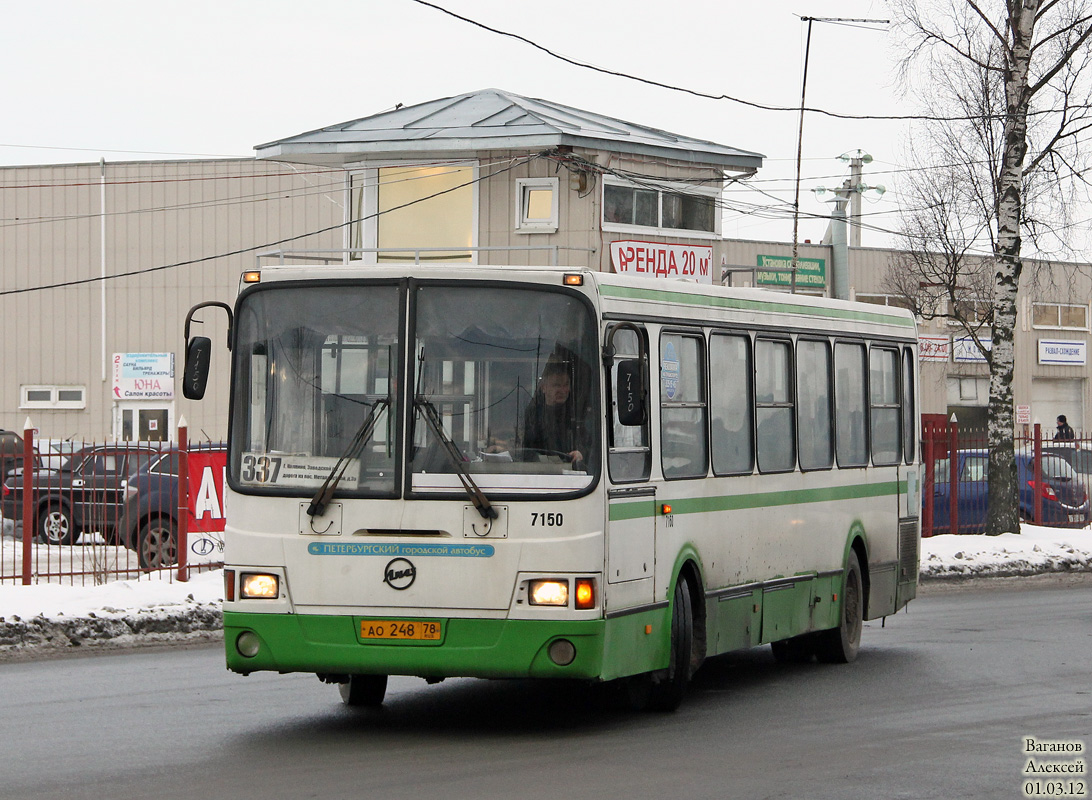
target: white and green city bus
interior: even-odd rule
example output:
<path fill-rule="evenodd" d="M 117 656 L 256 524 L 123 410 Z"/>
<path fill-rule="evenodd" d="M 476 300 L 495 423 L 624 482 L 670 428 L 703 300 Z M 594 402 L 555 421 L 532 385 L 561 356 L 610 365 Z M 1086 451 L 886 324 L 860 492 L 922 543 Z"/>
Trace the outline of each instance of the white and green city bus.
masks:
<path fill-rule="evenodd" d="M 634 702 L 666 710 L 678 706 L 691 676 L 705 657 L 768 643 L 781 660 L 853 661 L 864 621 L 893 614 L 916 595 L 920 502 L 916 418 L 917 344 L 914 318 L 904 310 L 811 297 L 619 276 L 582 269 L 437 266 L 273 266 L 250 275 L 233 312 L 224 618 L 227 665 L 233 672 L 310 672 L 339 687 L 350 705 L 381 704 L 389 675 L 421 676 L 431 682 L 454 676 L 615 681 Z M 209 340 L 196 336 L 188 341 L 185 395 L 200 398 L 208 375 Z"/>

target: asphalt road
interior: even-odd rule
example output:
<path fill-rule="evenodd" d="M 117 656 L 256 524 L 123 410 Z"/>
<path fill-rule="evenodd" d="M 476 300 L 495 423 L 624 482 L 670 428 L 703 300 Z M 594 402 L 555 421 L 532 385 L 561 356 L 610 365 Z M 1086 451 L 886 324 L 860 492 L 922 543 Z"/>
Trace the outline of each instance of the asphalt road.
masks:
<path fill-rule="evenodd" d="M 258 674 L 243 678 L 224 671 L 220 647 L 181 648 L 0 664 L 0 798 L 111 798 L 212 798 L 231 800 L 297 798 L 579 798 L 989 798 L 1020 797 L 1027 779 L 1024 738 L 1083 740 L 1085 764 L 1092 738 L 1092 584 L 1050 588 L 974 590 L 921 597 L 904 614 L 866 626 L 859 660 L 851 666 L 777 665 L 765 647 L 706 662 L 682 708 L 672 715 L 616 711 L 584 687 L 525 682 L 449 681 L 432 687 L 417 679 L 392 678 L 386 706 L 375 713 L 341 707 L 336 690 L 311 676 Z"/>

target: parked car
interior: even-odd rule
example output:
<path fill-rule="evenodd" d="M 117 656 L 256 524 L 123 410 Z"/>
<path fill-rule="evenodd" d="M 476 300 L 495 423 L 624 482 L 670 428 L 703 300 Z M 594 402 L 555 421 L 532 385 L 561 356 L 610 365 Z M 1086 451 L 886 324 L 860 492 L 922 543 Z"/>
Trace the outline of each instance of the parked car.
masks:
<path fill-rule="evenodd" d="M 22 468 L 22 461 L 24 454 L 24 442 L 20 435 L 12 431 L 0 429 L 0 484 L 3 484 L 12 473 Z"/>
<path fill-rule="evenodd" d="M 126 478 L 160 453 L 160 449 L 149 444 L 122 443 L 87 446 L 74 453 L 58 470 L 35 469 L 33 473 L 34 500 L 34 527 L 38 541 L 56 545 L 76 543 L 83 532 L 99 531 L 109 541 L 115 541 L 119 522 L 122 518 Z M 24 477 L 21 473 L 7 478 L 2 500 L 3 514 L 14 519 L 22 513 Z"/>
<path fill-rule="evenodd" d="M 1044 453 L 1042 460 L 1042 483 L 1037 486 L 1035 481 L 1034 460 L 1032 454 L 1016 453 L 1019 512 L 1023 519 L 1047 526 L 1086 526 L 1090 520 L 1090 504 L 1087 488 L 1072 467 L 1060 456 Z M 957 451 L 959 481 L 957 505 L 958 533 L 980 533 L 985 530 L 987 509 L 988 479 L 988 451 L 984 449 Z M 933 503 L 934 532 L 951 533 L 950 506 L 950 458 L 936 461 Z M 1035 498 L 1037 491 L 1041 496 L 1041 519 L 1035 519 Z"/>
<path fill-rule="evenodd" d="M 1045 444 L 1042 449 L 1043 453 L 1058 456 L 1067 462 L 1078 474 L 1087 488 L 1092 477 L 1092 445 L 1086 442 L 1074 441 L 1070 442 L 1056 442 Z"/>
<path fill-rule="evenodd" d="M 138 561 L 142 568 L 151 569 L 174 565 L 178 560 L 179 451 L 172 448 L 129 477 L 126 488 L 120 542 L 137 553 Z M 191 446 L 190 453 L 218 456 L 221 466 L 226 459 L 226 446 L 222 443 L 204 443 Z M 191 548 L 216 547 L 213 541 L 200 545 L 201 536 L 191 534 L 189 538 Z M 191 480 L 200 487 L 200 476 L 191 472 Z M 222 536 L 217 542 L 222 548 Z M 191 469 L 196 459 L 191 458 Z"/>
<path fill-rule="evenodd" d="M 41 439 L 36 438 L 33 443 L 38 453 L 39 468 L 57 470 L 75 453 L 86 447 L 87 443 L 80 441 L 47 438 Z"/>

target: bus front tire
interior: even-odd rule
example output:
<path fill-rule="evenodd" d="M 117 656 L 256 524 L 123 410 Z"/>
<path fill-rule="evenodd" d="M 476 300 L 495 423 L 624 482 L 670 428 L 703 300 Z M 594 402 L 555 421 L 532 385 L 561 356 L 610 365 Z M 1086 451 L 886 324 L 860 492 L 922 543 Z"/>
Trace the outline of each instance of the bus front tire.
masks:
<path fill-rule="evenodd" d="M 341 698 L 344 704 L 351 707 L 376 708 L 382 705 L 385 695 L 388 679 L 388 675 L 363 675 L 357 674 L 348 676 L 348 680 L 338 684 Z"/>
<path fill-rule="evenodd" d="M 668 673 L 665 679 L 651 685 L 648 700 L 648 706 L 651 710 L 667 712 L 677 710 L 685 694 L 690 677 L 694 645 L 694 619 L 691 596 L 687 579 L 680 575 L 676 585 L 672 607 L 671 647 Z"/>
<path fill-rule="evenodd" d="M 861 569 L 856 551 L 851 550 L 846 570 L 842 596 L 842 607 L 838 627 L 816 633 L 816 655 L 819 661 L 825 663 L 849 663 L 855 660 L 858 653 L 863 625 L 864 603 L 864 593 Z"/>

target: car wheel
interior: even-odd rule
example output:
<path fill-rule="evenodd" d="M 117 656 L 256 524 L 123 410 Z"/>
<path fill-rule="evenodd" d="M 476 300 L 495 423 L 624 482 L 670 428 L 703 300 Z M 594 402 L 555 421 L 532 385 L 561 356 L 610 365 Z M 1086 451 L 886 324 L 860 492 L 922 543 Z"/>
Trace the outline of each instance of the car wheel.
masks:
<path fill-rule="evenodd" d="M 864 599 L 863 584 L 859 560 L 855 551 L 851 550 L 846 570 L 842 593 L 842 607 L 839 617 L 839 625 L 835 628 L 819 632 L 816 636 L 816 656 L 821 663 L 849 663 L 855 660 L 858 653 L 863 625 Z"/>
<path fill-rule="evenodd" d="M 70 545 L 75 543 L 79 536 L 73 523 L 69 509 L 64 503 L 58 500 L 49 500 L 41 510 L 38 519 L 38 540 L 49 545 Z"/>
<path fill-rule="evenodd" d="M 139 531 L 136 550 L 140 567 L 144 569 L 155 569 L 171 566 L 177 563 L 178 555 L 178 544 L 174 521 L 170 517 L 157 515 L 152 517 Z"/>
<path fill-rule="evenodd" d="M 376 708 L 382 705 L 385 695 L 388 679 L 387 675 L 357 675 L 348 675 L 348 680 L 339 684 L 339 691 L 343 702 L 348 706 Z"/>

